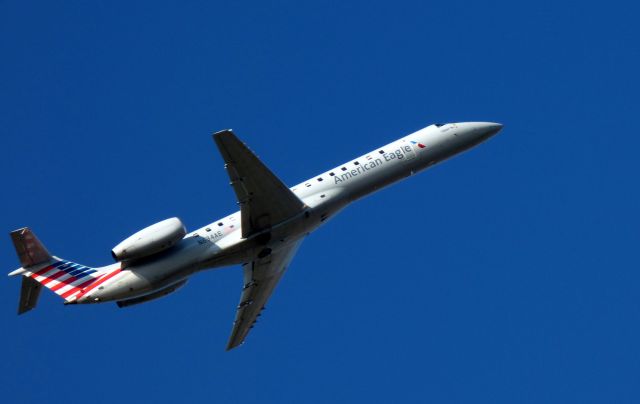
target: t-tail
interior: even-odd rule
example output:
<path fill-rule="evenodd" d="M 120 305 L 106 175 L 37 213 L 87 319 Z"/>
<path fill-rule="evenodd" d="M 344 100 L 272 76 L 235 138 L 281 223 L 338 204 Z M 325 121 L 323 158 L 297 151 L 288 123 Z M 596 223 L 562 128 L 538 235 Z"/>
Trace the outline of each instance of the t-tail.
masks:
<path fill-rule="evenodd" d="M 74 303 L 92 283 L 96 282 L 105 273 L 100 269 L 86 266 L 52 256 L 29 228 L 25 227 L 14 231 L 10 233 L 13 242 L 22 267 L 8 274 L 10 276 L 23 275 L 20 299 L 18 309 L 18 314 L 22 314 L 36 307 L 42 286 L 46 287 L 60 296 L 65 300 L 65 304 Z"/>

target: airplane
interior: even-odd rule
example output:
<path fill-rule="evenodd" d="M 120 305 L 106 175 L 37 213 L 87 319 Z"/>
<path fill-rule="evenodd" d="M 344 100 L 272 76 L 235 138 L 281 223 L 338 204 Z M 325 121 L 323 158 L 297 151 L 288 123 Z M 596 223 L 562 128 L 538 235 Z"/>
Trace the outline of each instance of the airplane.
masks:
<path fill-rule="evenodd" d="M 65 304 L 91 304 L 115 301 L 119 307 L 128 307 L 165 296 L 184 286 L 190 276 L 200 271 L 240 264 L 243 269 L 243 283 L 241 295 L 226 350 L 232 349 L 243 343 L 294 256 L 304 238 L 351 203 L 400 180 L 404 179 L 484 142 L 502 129 L 502 124 L 487 122 L 465 122 L 461 123 L 433 124 L 365 154 L 289 188 L 229 129 L 212 134 L 222 158 L 241 210 L 189 233 L 178 217 L 167 219 L 140 230 L 117 245 L 111 251 L 115 263 L 100 267 L 86 266 L 51 255 L 30 229 L 26 227 L 10 232 L 21 266 L 8 276 L 23 275 L 18 314 L 23 314 L 36 306 L 43 285 L 63 298 Z"/>

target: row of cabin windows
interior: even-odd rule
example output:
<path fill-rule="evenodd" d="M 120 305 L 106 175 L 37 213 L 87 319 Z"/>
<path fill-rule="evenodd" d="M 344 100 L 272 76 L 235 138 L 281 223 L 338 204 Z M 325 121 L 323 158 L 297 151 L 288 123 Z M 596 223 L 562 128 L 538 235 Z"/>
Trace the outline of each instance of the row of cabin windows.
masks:
<path fill-rule="evenodd" d="M 323 180 L 323 178 L 322 177 L 318 177 L 317 180 L 318 182 L 322 182 Z M 307 187 L 311 187 L 311 183 L 305 183 L 306 188 Z M 329 176 L 335 176 L 335 173 L 330 171 Z M 379 154 L 384 154 L 384 150 L 380 149 L 379 152 Z M 354 165 L 356 165 L 356 166 L 360 164 L 358 161 L 354 161 Z M 343 166 L 341 169 L 343 171 L 347 171 L 347 168 Z"/>
<path fill-rule="evenodd" d="M 218 222 L 217 225 L 221 227 L 222 225 L 223 227 L 223 222 Z M 212 231 L 211 230 L 211 228 L 207 227 L 205 230 L 208 232 Z"/>

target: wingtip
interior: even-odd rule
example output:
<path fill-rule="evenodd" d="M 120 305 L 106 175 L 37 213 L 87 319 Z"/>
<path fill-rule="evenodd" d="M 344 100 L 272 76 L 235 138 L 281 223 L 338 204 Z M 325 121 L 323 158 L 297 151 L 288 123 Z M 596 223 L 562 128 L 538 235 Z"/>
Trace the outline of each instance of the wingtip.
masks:
<path fill-rule="evenodd" d="M 214 138 L 221 135 L 229 133 L 233 134 L 233 130 L 231 129 L 225 129 L 213 133 L 213 135 L 212 135 Z"/>
<path fill-rule="evenodd" d="M 244 340 L 240 341 L 237 341 L 232 338 L 228 341 L 225 351 L 227 351 L 227 352 L 244 344 Z"/>

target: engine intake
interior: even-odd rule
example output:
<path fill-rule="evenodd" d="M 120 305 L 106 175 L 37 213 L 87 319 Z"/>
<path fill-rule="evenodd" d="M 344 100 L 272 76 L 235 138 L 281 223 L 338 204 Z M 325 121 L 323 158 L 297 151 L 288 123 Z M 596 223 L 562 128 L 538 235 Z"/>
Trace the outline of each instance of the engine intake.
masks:
<path fill-rule="evenodd" d="M 129 237 L 112 249 L 112 256 L 117 261 L 128 261 L 149 256 L 170 248 L 180 241 L 186 234 L 186 229 L 179 218 L 174 217 L 157 223 L 145 228 Z"/>

